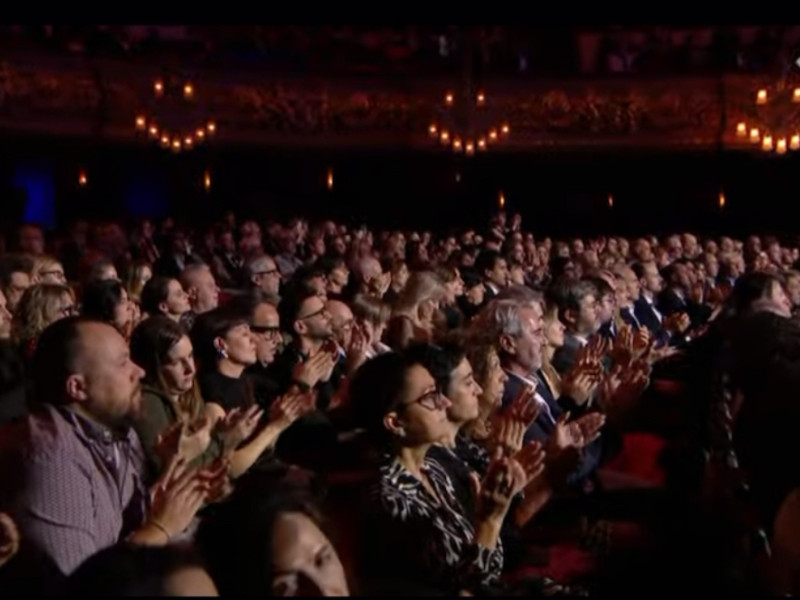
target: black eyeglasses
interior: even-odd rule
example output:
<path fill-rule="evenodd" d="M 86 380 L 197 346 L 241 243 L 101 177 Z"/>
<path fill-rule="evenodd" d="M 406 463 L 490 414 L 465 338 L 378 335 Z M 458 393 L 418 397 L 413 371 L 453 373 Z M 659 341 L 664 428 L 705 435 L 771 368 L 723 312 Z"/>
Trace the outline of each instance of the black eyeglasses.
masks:
<path fill-rule="evenodd" d="M 400 409 L 403 410 L 414 404 L 418 404 L 430 411 L 434 411 L 444 407 L 444 395 L 439 390 L 435 389 L 427 392 L 418 398 L 408 403 L 401 405 Z"/>
<path fill-rule="evenodd" d="M 319 315 L 328 314 L 327 307 L 324 307 L 308 315 L 302 317 L 298 317 L 298 320 L 306 320 L 314 317 Z"/>
<path fill-rule="evenodd" d="M 269 337 L 280 336 L 280 327 L 276 326 L 262 326 L 250 325 L 251 332 L 258 334 L 263 334 Z"/>
<path fill-rule="evenodd" d="M 257 271 L 252 274 L 256 275 L 280 275 L 278 269 L 269 269 L 271 270 L 261 271 Z"/>

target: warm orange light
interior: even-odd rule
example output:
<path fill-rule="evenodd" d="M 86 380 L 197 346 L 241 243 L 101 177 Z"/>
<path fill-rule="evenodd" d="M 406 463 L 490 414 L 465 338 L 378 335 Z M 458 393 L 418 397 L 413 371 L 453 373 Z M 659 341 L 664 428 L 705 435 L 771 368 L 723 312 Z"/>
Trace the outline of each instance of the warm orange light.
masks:
<path fill-rule="evenodd" d="M 737 125 L 736 130 L 737 136 L 742 137 L 746 136 L 747 132 L 746 122 L 739 122 Z"/>
<path fill-rule="evenodd" d="M 762 88 L 758 90 L 756 99 L 756 103 L 760 105 L 766 104 L 767 100 L 767 90 Z"/>
<path fill-rule="evenodd" d="M 176 138 L 177 139 L 172 140 L 172 150 L 177 152 L 181 150 L 181 142 L 180 140 Z"/>
<path fill-rule="evenodd" d="M 158 137 L 159 132 L 157 126 L 153 125 L 151 125 L 149 129 L 149 133 L 151 137 Z"/>
<path fill-rule="evenodd" d="M 614 200 L 612 195 L 610 194 L 609 194 L 607 199 L 609 208 L 613 208 L 614 206 Z"/>
<path fill-rule="evenodd" d="M 791 137 L 789 146 L 791 150 L 796 150 L 800 149 L 800 135 L 796 134 Z"/>
<path fill-rule="evenodd" d="M 762 150 L 767 151 L 771 151 L 773 148 L 773 139 L 771 135 L 765 135 L 762 141 Z"/>
<path fill-rule="evenodd" d="M 140 115 L 136 117 L 136 128 L 139 130 L 144 130 L 146 126 L 146 120 L 144 116 Z"/>
<path fill-rule="evenodd" d="M 437 137 L 438 131 L 436 124 L 431 124 L 429 127 L 429 133 L 431 137 Z"/>
<path fill-rule="evenodd" d="M 448 92 L 445 97 L 445 103 L 449 105 L 452 105 L 454 101 L 454 97 L 452 92 Z"/>
<path fill-rule="evenodd" d="M 508 124 L 503 124 L 501 130 L 504 135 L 505 135 L 509 134 L 510 128 Z"/>
<path fill-rule="evenodd" d="M 755 144 L 759 142 L 760 140 L 760 133 L 758 128 L 752 128 L 750 131 L 749 138 L 750 142 Z"/>
<path fill-rule="evenodd" d="M 776 152 L 779 154 L 785 154 L 787 151 L 787 142 L 786 138 L 780 138 L 777 140 L 776 147 Z"/>
<path fill-rule="evenodd" d="M 210 173 L 207 169 L 204 174 L 204 187 L 207 191 L 210 190 L 211 184 L 211 178 Z"/>
<path fill-rule="evenodd" d="M 190 136 L 186 136 L 188 137 L 185 137 L 183 142 L 184 146 L 189 147 L 189 148 L 193 146 L 194 141 L 192 137 Z"/>
<path fill-rule="evenodd" d="M 203 140 L 205 137 L 205 130 L 201 128 L 199 128 L 195 133 L 198 140 Z"/>
<path fill-rule="evenodd" d="M 162 146 L 168 147 L 170 143 L 170 139 L 168 135 L 164 134 L 161 138 L 161 142 Z"/>
<path fill-rule="evenodd" d="M 480 106 L 481 105 L 485 103 L 485 96 L 483 92 L 479 92 L 477 95 L 477 102 Z"/>
<path fill-rule="evenodd" d="M 481 137 L 483 138 L 479 138 L 477 145 L 479 150 L 485 150 L 487 146 L 485 138 Z"/>
<path fill-rule="evenodd" d="M 491 129 L 489 133 L 489 139 L 492 141 L 496 141 L 498 136 L 497 132 L 495 129 Z"/>
<path fill-rule="evenodd" d="M 329 167 L 327 174 L 326 183 L 329 190 L 333 190 L 334 180 L 334 176 L 333 169 Z"/>
<path fill-rule="evenodd" d="M 210 135 L 214 134 L 216 130 L 216 125 L 214 121 L 209 121 L 206 127 L 207 130 Z"/>
<path fill-rule="evenodd" d="M 190 83 L 186 83 L 184 86 L 183 93 L 184 91 L 184 97 L 188 99 L 192 97 L 194 92 L 193 85 Z"/>
<path fill-rule="evenodd" d="M 720 191 L 718 199 L 718 204 L 720 209 L 724 208 L 726 203 L 726 199 L 723 191 Z"/>
<path fill-rule="evenodd" d="M 162 95 L 164 91 L 164 85 L 162 81 L 158 80 L 154 83 L 154 90 L 157 96 L 158 95 Z"/>
<path fill-rule="evenodd" d="M 498 200 L 499 208 L 502 209 L 504 208 L 506 200 L 503 191 L 500 191 Z"/>
<path fill-rule="evenodd" d="M 86 186 L 88 181 L 86 173 L 83 169 L 79 173 L 78 178 L 78 182 L 80 186 Z"/>
<path fill-rule="evenodd" d="M 448 131 L 443 129 L 440 133 L 440 140 L 442 144 L 446 144 L 449 142 L 450 136 Z"/>
<path fill-rule="evenodd" d="M 465 145 L 465 152 L 470 155 L 474 153 L 475 149 L 475 147 L 474 142 L 470 141 L 468 141 Z"/>
<path fill-rule="evenodd" d="M 453 141 L 453 149 L 456 151 L 461 151 L 463 147 L 462 142 L 460 138 L 455 138 Z"/>
<path fill-rule="evenodd" d="M 800 88 L 795 88 L 793 91 L 793 102 L 800 102 Z"/>

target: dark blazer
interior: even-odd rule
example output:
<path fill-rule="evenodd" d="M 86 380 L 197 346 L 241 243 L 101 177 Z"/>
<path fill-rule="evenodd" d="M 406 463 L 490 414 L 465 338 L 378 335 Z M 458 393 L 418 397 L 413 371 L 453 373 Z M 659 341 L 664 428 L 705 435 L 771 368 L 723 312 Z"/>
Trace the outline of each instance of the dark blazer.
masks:
<path fill-rule="evenodd" d="M 634 302 L 634 313 L 640 324 L 648 329 L 659 346 L 670 342 L 669 334 L 664 331 L 661 324 L 652 307 L 642 296 Z"/>
<path fill-rule="evenodd" d="M 485 291 L 484 296 L 484 303 L 487 303 L 494 298 L 499 294 L 493 290 L 492 285 L 484 281 L 484 287 Z"/>
<path fill-rule="evenodd" d="M 581 347 L 581 343 L 575 335 L 568 332 L 565 335 L 565 341 L 563 346 L 555 351 L 552 362 L 553 366 L 560 375 L 566 374 L 572 367 L 575 363 L 577 354 Z"/>
<path fill-rule="evenodd" d="M 615 324 L 613 319 L 603 324 L 598 331 L 598 334 L 604 338 L 613 341 L 616 337 L 618 330 Z"/>
<path fill-rule="evenodd" d="M 631 308 L 620 308 L 620 317 L 627 325 L 631 326 L 634 331 L 638 331 L 642 325 Z"/>

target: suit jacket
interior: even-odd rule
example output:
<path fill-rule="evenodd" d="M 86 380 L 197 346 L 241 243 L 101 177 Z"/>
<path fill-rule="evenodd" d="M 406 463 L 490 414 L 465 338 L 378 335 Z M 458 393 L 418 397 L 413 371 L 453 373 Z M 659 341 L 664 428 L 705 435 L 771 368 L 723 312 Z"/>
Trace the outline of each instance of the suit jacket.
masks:
<path fill-rule="evenodd" d="M 572 367 L 575 363 L 577 354 L 581 347 L 581 343 L 575 335 L 570 333 L 566 333 L 564 345 L 555 351 L 552 362 L 553 366 L 560 375 L 566 374 Z"/>
<path fill-rule="evenodd" d="M 487 303 L 498 295 L 498 292 L 494 292 L 492 285 L 487 282 L 484 282 L 485 293 L 484 294 L 484 303 Z"/>
<path fill-rule="evenodd" d="M 546 404 L 550 412 L 549 416 L 545 410 L 541 410 L 537 418 L 525 433 L 524 442 L 538 441 L 544 444 L 555 430 L 556 421 L 563 413 L 565 408 L 570 409 L 572 418 L 579 412 L 574 401 L 568 397 L 561 397 L 557 401 L 550 389 L 539 375 L 536 390 Z M 577 485 L 594 472 L 600 464 L 603 454 L 603 436 L 582 450 L 583 457 L 575 470 L 567 478 L 568 483 Z M 502 400 L 502 406 L 505 410 L 521 392 L 523 388 L 527 383 L 516 375 L 510 374 L 504 389 Z"/>
<path fill-rule="evenodd" d="M 642 296 L 634 302 L 634 313 L 640 324 L 648 329 L 659 346 L 669 342 L 669 335 L 663 330 L 662 325 L 651 305 Z"/>
<path fill-rule="evenodd" d="M 598 334 L 604 338 L 613 341 L 616 337 L 618 331 L 613 319 L 603 324 L 598 331 Z"/>
<path fill-rule="evenodd" d="M 632 327 L 633 331 L 638 331 L 642 325 L 639 321 L 632 308 L 624 307 L 620 309 L 620 316 L 624 323 Z"/>
<path fill-rule="evenodd" d="M 691 323 L 691 328 L 699 327 L 706 323 L 711 311 L 706 306 L 697 303 L 690 299 L 681 298 L 674 290 L 668 288 L 659 295 L 658 302 L 658 307 L 664 316 L 684 312 L 689 316 Z"/>

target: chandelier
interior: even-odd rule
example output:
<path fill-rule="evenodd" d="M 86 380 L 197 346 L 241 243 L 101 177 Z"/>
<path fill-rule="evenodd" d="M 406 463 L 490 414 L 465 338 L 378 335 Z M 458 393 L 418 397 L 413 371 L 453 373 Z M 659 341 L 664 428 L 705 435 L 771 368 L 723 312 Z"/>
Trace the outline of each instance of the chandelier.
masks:
<path fill-rule="evenodd" d="M 736 123 L 736 136 L 742 143 L 749 143 L 765 152 L 783 155 L 789 150 L 800 150 L 800 87 L 791 86 L 787 78 L 783 77 L 773 87 L 762 87 L 756 91 L 751 103 L 746 104 L 747 119 Z"/>
<path fill-rule="evenodd" d="M 510 132 L 510 127 L 506 120 L 493 115 L 487 106 L 487 98 L 484 91 L 475 89 L 467 83 L 458 95 L 451 90 L 445 94 L 442 104 L 438 106 L 433 120 L 428 129 L 428 134 L 433 141 L 458 153 L 463 153 L 470 156 L 478 152 L 486 151 L 489 147 L 507 138 Z"/>
<path fill-rule="evenodd" d="M 139 135 L 163 148 L 177 153 L 186 150 L 190 150 L 203 143 L 216 134 L 217 128 L 216 123 L 204 114 L 203 106 L 196 101 L 196 90 L 191 81 L 176 77 L 158 78 L 154 81 L 151 94 L 143 109 L 138 112 L 135 121 L 135 128 Z"/>

